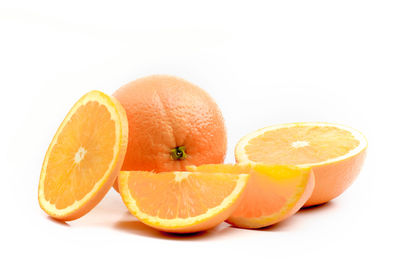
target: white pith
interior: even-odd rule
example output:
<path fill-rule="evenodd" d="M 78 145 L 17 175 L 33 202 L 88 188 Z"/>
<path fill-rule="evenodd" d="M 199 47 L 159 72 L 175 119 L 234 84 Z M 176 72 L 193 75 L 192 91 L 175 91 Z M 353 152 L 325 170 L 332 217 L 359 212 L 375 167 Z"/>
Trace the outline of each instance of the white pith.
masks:
<path fill-rule="evenodd" d="M 76 153 L 75 152 L 74 161 L 77 165 L 78 164 L 82 161 L 85 156 L 85 155 L 87 152 L 86 148 L 80 147 Z"/>
<path fill-rule="evenodd" d="M 292 142 L 291 145 L 294 148 L 299 148 L 307 146 L 309 146 L 309 142 L 307 141 L 294 141 L 296 142 Z"/>
<path fill-rule="evenodd" d="M 181 182 L 183 180 L 188 178 L 190 173 L 188 172 L 174 172 L 175 176 L 175 178 L 174 178 L 176 182 Z"/>

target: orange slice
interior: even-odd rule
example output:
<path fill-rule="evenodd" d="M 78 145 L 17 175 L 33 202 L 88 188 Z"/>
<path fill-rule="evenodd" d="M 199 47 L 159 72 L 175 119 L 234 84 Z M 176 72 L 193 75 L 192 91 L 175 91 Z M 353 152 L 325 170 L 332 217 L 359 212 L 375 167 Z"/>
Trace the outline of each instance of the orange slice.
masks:
<path fill-rule="evenodd" d="M 240 140 L 236 146 L 235 150 L 235 154 L 237 162 L 261 162 L 270 165 L 294 165 L 312 168 L 315 176 L 315 187 L 310 199 L 305 203 L 305 207 L 324 203 L 338 196 L 346 190 L 352 183 L 359 173 L 365 158 L 367 145 L 367 140 L 360 132 L 349 127 L 336 124 L 316 122 L 309 122 L 307 123 L 292 123 L 273 126 L 261 129 L 247 135 Z"/>
<path fill-rule="evenodd" d="M 127 146 L 128 136 L 128 125 L 126 115 L 124 110 L 117 100 L 98 91 L 92 91 L 83 96 L 71 109 L 58 129 L 46 153 L 41 172 L 39 185 L 38 196 L 40 206 L 48 215 L 61 220 L 73 220 L 82 216 L 92 209 L 104 196 L 112 185 L 122 165 Z"/>
<path fill-rule="evenodd" d="M 204 172 L 233 173 L 235 174 L 246 173 L 250 175 L 248 185 L 243 198 L 236 210 L 231 215 L 227 221 L 235 226 L 245 228 L 259 228 L 268 226 L 279 222 L 291 216 L 299 210 L 311 195 L 314 187 L 314 177 L 310 168 L 304 168 L 285 166 L 269 166 L 261 164 L 239 164 L 235 165 L 223 164 L 208 164 L 210 165 L 192 166 L 186 166 L 189 171 Z"/>
<path fill-rule="evenodd" d="M 166 232 L 183 233 L 196 232 L 206 230 L 215 226 L 224 221 L 234 211 L 243 195 L 244 190 L 248 180 L 248 174 L 225 174 L 181 172 L 169 172 L 157 173 L 140 171 L 120 172 L 118 180 L 120 193 L 125 204 L 131 213 L 144 223 L 152 227 Z"/>

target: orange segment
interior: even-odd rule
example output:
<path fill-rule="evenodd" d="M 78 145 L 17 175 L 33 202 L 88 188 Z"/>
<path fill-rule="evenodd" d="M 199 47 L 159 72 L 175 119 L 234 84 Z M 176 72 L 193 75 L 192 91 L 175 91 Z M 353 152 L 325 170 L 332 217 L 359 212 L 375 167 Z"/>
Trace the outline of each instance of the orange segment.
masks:
<path fill-rule="evenodd" d="M 132 214 L 144 223 L 150 226 L 163 231 L 179 233 L 184 233 L 202 231 L 211 228 L 224 221 L 231 214 L 238 204 L 243 194 L 248 178 L 248 174 L 221 174 L 186 172 L 171 172 L 157 173 L 141 171 L 133 171 L 129 172 L 121 172 L 118 179 L 120 192 L 124 202 Z"/>
<path fill-rule="evenodd" d="M 82 97 L 71 109 L 57 131 L 49 147 L 44 160 L 40 177 L 39 188 L 39 202 L 42 209 L 52 217 L 63 220 L 71 220 L 79 218 L 95 206 L 102 198 L 111 186 L 122 164 L 127 145 L 128 131 L 127 118 L 124 110 L 117 100 L 97 91 L 92 91 Z"/>
<path fill-rule="evenodd" d="M 365 157 L 365 153 L 367 146 L 367 142 L 364 136 L 360 132 L 348 127 L 336 124 L 319 123 L 294 123 L 278 125 L 264 128 L 247 135 L 240 140 L 235 149 L 235 154 L 237 162 L 241 163 L 252 162 L 258 162 L 270 165 L 294 165 L 313 168 L 315 178 L 315 188 L 313 193 L 309 200 L 305 203 L 305 206 L 317 205 L 328 201 L 338 196 L 354 181 L 360 170 Z"/>
<path fill-rule="evenodd" d="M 302 168 L 286 166 L 270 166 L 259 164 L 239 164 L 235 165 L 223 164 L 208 164 L 210 165 L 192 166 L 186 168 L 191 171 L 202 172 L 208 172 L 233 173 L 235 174 L 246 173 L 250 175 L 248 185 L 243 198 L 236 210 L 232 213 L 227 222 L 239 227 L 248 228 L 259 228 L 268 226 L 281 221 L 289 217 L 299 210 L 310 196 L 314 186 L 314 178 L 310 168 Z"/>

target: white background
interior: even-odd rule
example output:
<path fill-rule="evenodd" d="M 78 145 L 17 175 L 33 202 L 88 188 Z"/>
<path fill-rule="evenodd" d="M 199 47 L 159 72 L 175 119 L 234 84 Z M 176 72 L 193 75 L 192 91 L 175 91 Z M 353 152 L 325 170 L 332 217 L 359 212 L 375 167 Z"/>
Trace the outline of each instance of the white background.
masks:
<path fill-rule="evenodd" d="M 399 162 L 399 157 L 400 24 L 400 5 L 398 1 L 339 1 L 126 1 L 94 2 L 82 1 L 52 1 L 0 2 L 0 29 L 1 153 L 0 222 L 1 266 L 100 266 L 148 266 L 152 265 L 197 266 L 283 266 L 362 266 L 368 263 L 377 266 L 399 266 Z M 156 73 L 176 75 L 195 83 L 209 92 L 220 106 L 226 120 L 229 139 L 227 162 L 234 162 L 233 147 L 241 136 L 256 129 L 276 123 L 303 121 L 325 121 L 345 124 L 361 130 L 369 140 L 368 156 L 359 178 L 342 196 L 323 206 L 303 210 L 285 222 L 260 231 L 236 229 L 223 224 L 209 232 L 183 237 L 164 234 L 142 225 L 129 214 L 116 193 L 111 190 L 104 200 L 89 214 L 73 222 L 61 223 L 51 220 L 41 211 L 37 202 L 37 188 L 41 165 L 47 147 L 58 126 L 73 103 L 87 91 L 95 89 L 111 94 L 122 85 L 139 77 Z"/>

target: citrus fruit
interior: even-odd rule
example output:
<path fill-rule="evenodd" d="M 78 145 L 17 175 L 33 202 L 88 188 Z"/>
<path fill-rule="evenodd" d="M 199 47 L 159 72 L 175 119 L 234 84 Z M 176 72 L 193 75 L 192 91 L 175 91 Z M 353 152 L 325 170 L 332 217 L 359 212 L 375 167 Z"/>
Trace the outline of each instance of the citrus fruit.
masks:
<path fill-rule="evenodd" d="M 226 221 L 238 227 L 247 228 L 259 228 L 268 226 L 279 222 L 291 216 L 299 210 L 311 195 L 314 187 L 314 177 L 310 168 L 303 168 L 291 166 L 269 166 L 261 164 L 238 164 L 234 165 L 226 164 L 210 164 L 198 166 L 187 166 L 188 171 L 215 173 L 231 173 L 235 174 L 246 173 L 250 175 L 248 184 L 242 200 L 236 209 Z"/>
<path fill-rule="evenodd" d="M 154 75 L 136 80 L 121 87 L 113 94 L 126 110 L 129 126 L 129 138 L 127 151 L 123 165 L 121 170 L 137 170 L 161 172 L 185 170 L 185 165 L 196 165 L 210 163 L 223 163 L 225 155 L 227 144 L 224 120 L 218 106 L 208 94 L 200 88 L 182 79 L 165 75 Z"/>
<path fill-rule="evenodd" d="M 133 171 L 129 172 L 120 172 L 118 181 L 120 193 L 124 202 L 131 213 L 144 223 L 152 227 L 163 231 L 177 233 L 188 233 L 206 230 L 213 227 L 222 222 L 234 211 L 242 196 L 248 180 L 248 174 L 242 174 L 206 173 L 186 172 L 164 172 L 158 173 L 142 171 Z"/>
<path fill-rule="evenodd" d="M 92 91 L 83 96 L 71 109 L 59 127 L 49 147 L 45 156 L 40 176 L 38 196 L 40 206 L 48 215 L 61 220 L 72 220 L 81 217 L 93 208 L 103 197 L 113 184 L 123 162 L 128 140 L 128 124 L 125 112 L 123 108 L 116 99 L 98 91 Z"/>
<path fill-rule="evenodd" d="M 261 162 L 270 165 L 294 165 L 312 168 L 315 176 L 315 187 L 310 199 L 305 203 L 305 207 L 324 203 L 338 196 L 346 190 L 353 182 L 359 173 L 366 155 L 367 140 L 360 132 L 349 127 L 331 123 L 313 122 L 305 122 L 303 123 L 291 123 L 267 127 L 256 131 L 247 135 L 240 140 L 236 146 L 235 150 L 235 154 L 237 162 Z"/>

